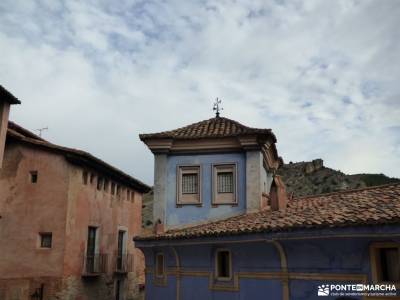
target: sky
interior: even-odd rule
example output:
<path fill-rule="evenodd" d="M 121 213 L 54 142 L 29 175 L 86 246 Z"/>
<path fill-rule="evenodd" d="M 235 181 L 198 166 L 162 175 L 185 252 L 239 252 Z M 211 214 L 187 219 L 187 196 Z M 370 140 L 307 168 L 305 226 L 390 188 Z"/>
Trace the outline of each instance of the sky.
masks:
<path fill-rule="evenodd" d="M 222 115 L 252 127 L 271 128 L 278 139 L 277 148 L 286 163 L 322 158 L 325 165 L 346 173 L 381 173 L 400 178 L 400 0 L 255 1 L 123 1 L 69 1 L 47 0 L 40 1 L 2 0 L 0 4 L 0 83 L 22 101 L 22 105 L 12 107 L 11 120 L 31 130 L 48 127 L 42 134 L 45 139 L 61 145 L 85 150 L 149 184 L 153 183 L 153 155 L 139 139 L 138 134 L 172 129 L 213 117 L 212 105 L 216 97 L 222 98 L 223 109 Z"/>

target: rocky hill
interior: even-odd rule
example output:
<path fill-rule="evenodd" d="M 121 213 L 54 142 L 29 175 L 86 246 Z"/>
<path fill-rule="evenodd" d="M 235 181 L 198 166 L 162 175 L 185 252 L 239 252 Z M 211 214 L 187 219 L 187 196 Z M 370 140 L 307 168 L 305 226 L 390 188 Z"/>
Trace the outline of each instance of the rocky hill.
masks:
<path fill-rule="evenodd" d="M 296 197 L 334 192 L 346 189 L 354 189 L 391 183 L 396 182 L 400 182 L 400 179 L 387 177 L 385 174 L 363 174 L 347 175 L 339 170 L 335 170 L 324 166 L 322 159 L 316 159 L 309 162 L 300 162 L 284 164 L 277 173 L 282 176 L 288 192 Z M 144 196 L 143 201 L 143 212 L 142 210 L 143 219 L 142 223 L 144 228 L 149 228 L 153 226 L 152 213 L 153 190 Z"/>
<path fill-rule="evenodd" d="M 282 177 L 288 192 L 293 193 L 295 197 L 333 192 L 348 189 L 354 189 L 391 183 L 394 182 L 400 182 L 400 179 L 387 177 L 385 174 L 363 174 L 347 175 L 339 170 L 335 170 L 324 166 L 322 159 L 316 159 L 309 162 L 300 162 L 284 164 L 279 170 L 278 172 Z"/>
<path fill-rule="evenodd" d="M 142 209 L 142 227 L 144 228 L 148 228 L 152 227 L 153 223 L 153 189 L 150 189 L 152 190 L 143 196 Z"/>

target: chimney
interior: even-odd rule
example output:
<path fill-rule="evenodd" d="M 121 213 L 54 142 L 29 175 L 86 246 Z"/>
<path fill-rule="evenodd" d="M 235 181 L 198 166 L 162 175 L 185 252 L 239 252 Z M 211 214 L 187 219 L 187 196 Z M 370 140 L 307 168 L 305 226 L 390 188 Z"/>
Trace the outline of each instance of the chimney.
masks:
<path fill-rule="evenodd" d="M 154 227 L 154 234 L 158 235 L 163 233 L 165 232 L 165 228 L 163 223 L 162 223 L 160 219 L 158 219 L 155 224 Z"/>
<path fill-rule="evenodd" d="M 279 175 L 275 175 L 270 189 L 270 196 L 271 210 L 273 211 L 282 210 L 286 209 L 288 199 L 285 186 L 282 179 Z"/>
<path fill-rule="evenodd" d="M 16 98 L 9 92 L 3 87 L 0 84 L 0 169 L 2 166 L 3 158 L 4 154 L 6 137 L 7 133 L 9 113 L 10 111 L 10 105 L 13 104 L 20 104 L 20 101 Z"/>

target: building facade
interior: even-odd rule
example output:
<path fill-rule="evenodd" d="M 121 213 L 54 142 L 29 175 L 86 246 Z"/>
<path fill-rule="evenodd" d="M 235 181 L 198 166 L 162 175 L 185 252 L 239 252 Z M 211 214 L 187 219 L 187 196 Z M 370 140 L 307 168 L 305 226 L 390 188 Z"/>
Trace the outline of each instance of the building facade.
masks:
<path fill-rule="evenodd" d="M 9 122 L 3 164 L 0 174 L 0 300 L 57 299 L 89 300 L 94 299 L 132 299 L 137 292 L 140 274 L 143 270 L 143 258 L 141 252 L 130 242 L 133 236 L 140 234 L 141 228 L 141 210 L 142 194 L 150 190 L 148 186 L 86 152 L 59 146 L 46 141 L 14 123 Z"/>
<path fill-rule="evenodd" d="M 154 218 L 156 223 L 153 234 L 139 236 L 134 239 L 136 245 L 144 252 L 146 261 L 146 299 L 268 299 L 299 300 L 320 299 L 321 293 L 326 293 L 327 299 L 383 299 L 378 294 L 368 297 L 360 293 L 353 293 L 343 297 L 343 293 L 330 289 L 331 285 L 362 284 L 386 284 L 399 288 L 400 276 L 400 184 L 293 199 L 288 199 L 281 178 L 275 174 L 282 162 L 275 147 L 276 139 L 270 129 L 250 128 L 230 119 L 217 117 L 174 130 L 139 136 L 155 155 Z M 398 291 L 386 291 L 395 299 L 400 299 Z"/>

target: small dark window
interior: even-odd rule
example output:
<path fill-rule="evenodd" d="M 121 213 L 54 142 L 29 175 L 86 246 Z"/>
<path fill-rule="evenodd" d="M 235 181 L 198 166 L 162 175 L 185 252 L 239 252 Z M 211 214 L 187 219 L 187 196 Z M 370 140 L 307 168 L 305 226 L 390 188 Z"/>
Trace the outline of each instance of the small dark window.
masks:
<path fill-rule="evenodd" d="M 31 171 L 30 173 L 30 177 L 31 183 L 37 183 L 38 181 L 38 171 Z"/>
<path fill-rule="evenodd" d="M 159 252 L 156 256 L 156 276 L 159 277 L 164 277 L 165 273 L 165 269 L 164 254 L 160 253 Z"/>
<path fill-rule="evenodd" d="M 231 255 L 230 251 L 226 250 L 219 250 L 217 251 L 216 264 L 216 274 L 218 279 L 230 279 L 231 277 Z"/>
<path fill-rule="evenodd" d="M 400 259 L 399 248 L 394 247 L 392 248 L 379 248 L 380 272 L 380 280 L 383 282 L 400 282 Z"/>
<path fill-rule="evenodd" d="M 94 172 L 93 174 L 92 172 L 90 175 L 90 184 L 93 184 L 95 176 Z"/>
<path fill-rule="evenodd" d="M 82 175 L 83 183 L 85 185 L 86 185 L 88 181 L 88 173 L 85 171 L 84 170 Z"/>
<path fill-rule="evenodd" d="M 109 182 L 106 178 L 104 181 L 104 191 L 108 192 L 106 191 L 108 191 Z"/>
<path fill-rule="evenodd" d="M 40 247 L 43 248 L 51 248 L 52 246 L 52 233 L 40 233 Z"/>
<path fill-rule="evenodd" d="M 113 181 L 111 184 L 111 194 L 114 195 L 115 195 L 115 191 L 116 185 Z"/>
<path fill-rule="evenodd" d="M 98 177 L 97 184 L 97 190 L 102 190 L 103 188 L 103 179 L 102 177 Z"/>
<path fill-rule="evenodd" d="M 120 197 L 121 195 L 121 186 L 119 185 L 117 185 L 116 192 L 117 196 Z"/>

